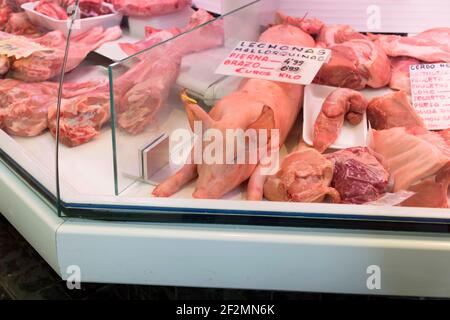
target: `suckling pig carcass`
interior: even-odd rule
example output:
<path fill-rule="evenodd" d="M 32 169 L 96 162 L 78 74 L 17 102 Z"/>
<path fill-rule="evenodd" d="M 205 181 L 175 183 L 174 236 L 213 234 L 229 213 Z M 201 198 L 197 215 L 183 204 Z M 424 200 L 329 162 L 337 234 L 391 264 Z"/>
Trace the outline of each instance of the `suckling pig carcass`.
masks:
<path fill-rule="evenodd" d="M 203 122 L 203 128 L 214 128 L 223 132 L 227 129 L 249 129 L 262 130 L 279 129 L 279 145 L 283 143 L 295 120 L 300 109 L 303 96 L 303 86 L 258 79 L 249 79 L 243 81 L 239 90 L 222 99 L 207 113 L 194 102 L 186 100 L 185 105 L 191 124 L 195 120 Z M 260 170 L 256 170 L 258 163 L 233 164 L 219 163 L 208 164 L 202 163 L 197 165 L 192 162 L 186 165 L 174 175 L 157 186 L 153 192 L 155 196 L 166 197 L 173 194 L 198 175 L 197 185 L 192 197 L 199 198 L 220 198 L 249 178 L 247 198 L 253 200 L 258 200 L 262 198 L 265 178 L 261 176 Z M 287 24 L 272 26 L 260 36 L 259 41 L 264 42 L 313 47 L 315 43 L 312 37 L 297 27 Z M 224 140 L 224 145 L 232 142 Z"/>

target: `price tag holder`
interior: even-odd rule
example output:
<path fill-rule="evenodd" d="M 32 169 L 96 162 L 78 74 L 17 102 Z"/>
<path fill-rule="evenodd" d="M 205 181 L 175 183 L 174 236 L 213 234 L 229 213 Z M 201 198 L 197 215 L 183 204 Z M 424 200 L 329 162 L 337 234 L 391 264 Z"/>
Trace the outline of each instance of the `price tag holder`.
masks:
<path fill-rule="evenodd" d="M 306 85 L 311 83 L 323 64 L 327 62 L 331 54 L 329 49 L 294 46 L 287 45 L 245 41 L 240 41 L 227 57 L 220 65 L 214 73 L 218 74 L 262 79 Z"/>
<path fill-rule="evenodd" d="M 413 106 L 418 114 L 421 116 L 429 130 L 441 130 L 450 128 L 450 63 L 437 63 L 433 64 L 428 64 L 414 65 L 410 66 L 411 93 Z"/>
<path fill-rule="evenodd" d="M 8 38 L 0 40 L 0 55 L 5 55 L 8 57 L 14 57 L 17 59 L 25 58 L 38 51 L 47 51 L 52 49 L 46 47 L 32 41 L 24 37 L 13 36 Z"/>

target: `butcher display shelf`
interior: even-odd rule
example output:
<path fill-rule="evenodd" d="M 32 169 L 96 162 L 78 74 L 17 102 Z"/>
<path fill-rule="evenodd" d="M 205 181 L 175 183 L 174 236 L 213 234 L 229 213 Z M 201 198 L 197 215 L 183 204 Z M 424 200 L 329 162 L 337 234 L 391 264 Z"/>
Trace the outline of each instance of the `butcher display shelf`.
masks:
<path fill-rule="evenodd" d="M 256 41 L 267 23 L 268 12 L 261 15 L 261 2 L 255 1 L 218 18 L 184 30 L 144 50 L 139 46 L 129 45 L 132 54 L 126 58 L 109 59 L 107 46 L 92 54 L 76 69 L 65 75 L 63 93 L 73 82 L 98 81 L 94 94 L 88 97 L 91 109 L 81 112 L 84 102 L 79 103 L 78 117 L 71 118 L 69 103 L 79 100 L 59 99 L 60 113 L 55 115 L 56 128 L 34 137 L 17 137 L 0 131 L 0 211 L 34 247 L 63 279 L 68 279 L 74 266 L 80 266 L 83 282 L 98 282 L 324 292 L 450 297 L 450 262 L 449 209 L 324 203 L 303 203 L 272 201 L 246 201 L 246 185 L 242 184 L 219 199 L 193 199 L 196 181 L 192 181 L 171 196 L 158 198 L 152 195 L 155 187 L 178 170 L 186 158 L 173 156 L 192 141 L 190 137 L 173 149 L 171 139 L 180 132 L 193 138 L 184 104 L 197 104 L 208 112 L 217 102 L 239 88 L 242 78 L 215 73 L 217 68 L 240 40 Z M 311 85 L 305 88 L 305 106 L 279 153 L 281 158 L 295 148 L 310 111 L 308 101 L 323 101 L 328 88 Z M 381 271 L 381 286 L 373 287 L 367 283 L 374 266 Z M 390 89 L 363 89 L 368 97 L 386 94 Z M 364 137 L 357 144 L 368 142 L 368 128 L 361 127 Z M 121 42 L 135 42 L 133 37 L 124 37 Z M 53 134 L 60 129 L 58 145 Z M 69 53 L 78 50 L 75 44 L 69 47 Z M 207 183 L 211 189 L 216 181 L 212 179 Z"/>

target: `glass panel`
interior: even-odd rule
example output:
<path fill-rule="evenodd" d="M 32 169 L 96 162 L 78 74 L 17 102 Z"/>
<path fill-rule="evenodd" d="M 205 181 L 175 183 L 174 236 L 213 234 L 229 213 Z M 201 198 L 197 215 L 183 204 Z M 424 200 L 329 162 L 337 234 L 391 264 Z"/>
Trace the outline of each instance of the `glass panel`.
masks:
<path fill-rule="evenodd" d="M 113 140 L 115 159 L 115 190 L 118 195 L 123 193 L 131 187 L 142 188 L 136 194 L 132 191 L 127 192 L 128 195 L 138 195 L 147 193 L 147 179 L 168 163 L 169 136 L 176 130 L 187 126 L 186 117 L 180 99 L 180 89 L 187 89 L 191 96 L 201 98 L 210 107 L 223 95 L 235 89 L 239 83 L 238 79 L 229 79 L 213 72 L 239 40 L 256 40 L 259 33 L 260 26 L 258 13 L 259 3 L 254 1 L 245 8 L 235 9 L 236 5 L 244 1 L 229 1 L 227 8 L 232 11 L 223 17 L 213 20 L 212 16 L 201 9 L 192 16 L 186 30 L 192 29 L 169 40 L 114 64 L 109 67 L 110 80 L 114 89 L 111 93 L 113 121 Z M 150 162 L 148 166 L 142 163 L 146 161 Z M 246 24 L 246 28 L 237 27 Z M 152 148 L 151 155 L 146 154 Z"/>

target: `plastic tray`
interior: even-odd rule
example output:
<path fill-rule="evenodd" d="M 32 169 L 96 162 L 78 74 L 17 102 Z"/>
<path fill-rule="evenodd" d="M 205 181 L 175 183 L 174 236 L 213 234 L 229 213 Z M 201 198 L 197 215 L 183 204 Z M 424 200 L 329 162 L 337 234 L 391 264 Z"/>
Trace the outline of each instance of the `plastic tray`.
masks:
<path fill-rule="evenodd" d="M 96 17 L 84 18 L 75 20 L 71 35 L 74 36 L 85 32 L 95 27 L 101 26 L 106 28 L 120 25 L 122 18 L 122 14 L 115 11 L 112 5 L 104 2 L 103 4 L 111 9 L 113 13 Z M 38 2 L 29 2 L 21 5 L 21 8 L 26 12 L 27 16 L 32 23 L 36 25 L 41 26 L 50 30 L 58 30 L 62 32 L 67 36 L 69 28 L 68 27 L 68 20 L 58 20 L 43 14 L 34 10 Z"/>

